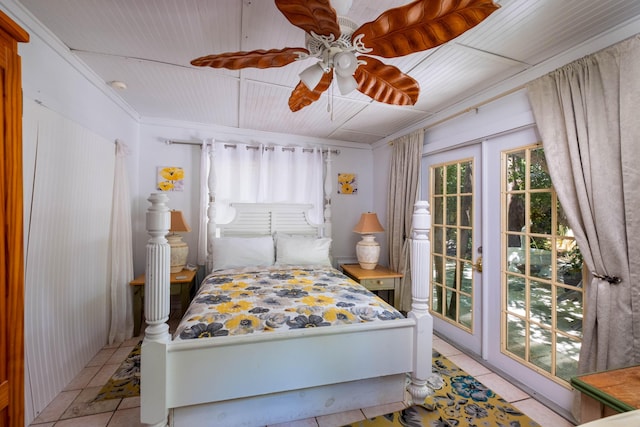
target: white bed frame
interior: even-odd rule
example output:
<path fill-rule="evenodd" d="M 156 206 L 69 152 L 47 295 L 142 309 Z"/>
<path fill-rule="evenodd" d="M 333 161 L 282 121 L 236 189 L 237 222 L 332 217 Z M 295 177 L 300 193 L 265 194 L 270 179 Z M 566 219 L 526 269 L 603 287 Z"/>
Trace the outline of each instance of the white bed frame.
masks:
<path fill-rule="evenodd" d="M 148 243 L 145 290 L 145 311 L 147 327 L 142 348 L 141 375 L 141 422 L 155 426 L 261 426 L 396 402 L 420 403 L 433 392 L 431 386 L 439 381 L 432 373 L 432 318 L 428 311 L 428 286 L 430 274 L 429 212 L 427 202 L 416 202 L 413 218 L 412 251 L 412 308 L 406 319 L 390 321 L 289 331 L 285 334 L 265 334 L 172 342 L 168 327 L 170 288 L 169 283 L 170 249 L 164 236 L 168 233 L 170 218 L 166 194 L 159 193 L 149 196 L 150 207 L 147 212 L 147 229 L 151 237 Z M 237 211 L 236 219 L 222 230 L 225 235 L 269 234 L 274 231 L 301 234 L 318 234 L 318 227 L 309 224 L 306 214 L 309 205 L 288 205 L 243 204 L 234 206 Z"/>

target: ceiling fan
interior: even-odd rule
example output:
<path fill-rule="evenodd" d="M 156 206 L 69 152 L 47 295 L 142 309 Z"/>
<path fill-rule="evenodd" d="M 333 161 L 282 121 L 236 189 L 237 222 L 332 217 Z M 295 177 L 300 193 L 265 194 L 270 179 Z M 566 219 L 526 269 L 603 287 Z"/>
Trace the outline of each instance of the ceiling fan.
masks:
<path fill-rule="evenodd" d="M 289 108 L 295 112 L 318 100 L 331 84 L 335 75 L 340 92 L 345 95 L 356 89 L 378 102 L 397 105 L 415 105 L 420 91 L 418 82 L 394 66 L 385 64 L 371 55 L 387 58 L 398 57 L 429 49 L 442 44 L 462 34 L 482 21 L 500 7 L 491 0 L 417 0 L 402 6 L 385 11 L 375 20 L 359 26 L 343 15 L 347 13 L 352 0 L 333 0 L 336 10 L 329 0 L 275 0 L 276 7 L 294 25 L 306 32 L 306 47 L 233 52 L 203 56 L 190 61 L 192 65 L 236 70 L 249 67 L 260 68 L 282 67 L 295 61 L 314 57 L 320 60 L 300 73 L 301 80 L 293 91 L 289 99 Z"/>

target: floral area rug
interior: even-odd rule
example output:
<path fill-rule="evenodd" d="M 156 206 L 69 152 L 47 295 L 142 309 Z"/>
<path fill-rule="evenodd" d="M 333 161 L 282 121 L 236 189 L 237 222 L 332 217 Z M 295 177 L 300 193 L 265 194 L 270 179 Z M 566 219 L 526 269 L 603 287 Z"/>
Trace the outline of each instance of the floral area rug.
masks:
<path fill-rule="evenodd" d="M 414 405 L 402 411 L 392 413 L 348 425 L 343 427 L 540 427 L 540 425 L 529 418 L 498 395 L 461 369 L 452 362 L 434 350 L 433 355 L 433 372 L 439 374 L 443 381 L 443 386 L 435 391 L 433 395 L 426 398 L 423 405 Z"/>
<path fill-rule="evenodd" d="M 98 401 L 110 399 L 132 397 L 139 396 L 140 392 L 140 371 L 141 349 L 142 340 L 134 348 L 109 380 L 102 388 L 93 401 Z"/>
<path fill-rule="evenodd" d="M 433 351 L 433 372 L 439 375 L 442 379 L 443 386 L 432 395 L 426 398 L 424 404 L 411 406 L 407 409 L 351 424 L 343 427 L 540 427 L 540 425 L 532 420 L 491 390 L 436 351 Z M 140 396 L 140 375 L 141 341 L 131 352 L 116 372 L 100 391 L 93 401 Z"/>

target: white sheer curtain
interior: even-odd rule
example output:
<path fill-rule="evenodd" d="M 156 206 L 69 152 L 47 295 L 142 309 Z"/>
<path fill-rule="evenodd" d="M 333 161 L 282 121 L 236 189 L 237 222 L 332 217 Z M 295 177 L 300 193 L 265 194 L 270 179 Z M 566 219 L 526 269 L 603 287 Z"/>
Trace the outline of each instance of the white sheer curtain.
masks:
<path fill-rule="evenodd" d="M 228 144 L 218 143 L 216 147 L 214 165 L 216 177 L 216 223 L 228 223 L 234 216 L 229 204 L 234 202 L 263 203 L 310 203 L 314 205 L 314 210 L 310 212 L 310 220 L 319 224 L 322 223 L 323 201 L 323 162 L 321 149 L 313 148 L 270 146 L 243 144 Z"/>
<path fill-rule="evenodd" d="M 586 284 L 585 316 L 583 323 L 583 340 L 578 372 L 598 371 L 640 363 L 640 222 L 639 218 L 640 206 L 640 122 L 637 115 L 640 104 L 640 36 L 635 37 L 577 61 L 538 79 L 528 85 L 529 96 L 543 143 L 552 180 L 588 268 L 593 275 Z"/>
<path fill-rule="evenodd" d="M 237 143 L 232 144 L 216 143 L 214 165 L 214 171 L 216 178 L 215 200 L 216 210 L 216 223 L 227 223 L 233 219 L 233 210 L 229 207 L 230 203 L 237 202 L 253 203 L 258 201 L 262 147 L 258 145 L 253 145 Z"/>
<path fill-rule="evenodd" d="M 133 278 L 132 234 L 130 200 L 125 158 L 129 154 L 126 145 L 120 141 L 116 141 L 116 153 L 113 195 L 113 205 L 111 227 L 111 322 L 108 340 L 109 344 L 122 342 L 133 336 L 132 297 L 129 283 Z"/>
<path fill-rule="evenodd" d="M 261 156 L 259 192 L 257 198 L 257 202 L 310 203 L 315 207 L 309 212 L 310 221 L 320 225 L 323 220 L 322 216 L 323 208 L 323 181 L 322 177 L 323 167 L 322 153 L 320 149 L 304 149 L 300 147 L 291 148 L 283 147 L 265 147 Z"/>

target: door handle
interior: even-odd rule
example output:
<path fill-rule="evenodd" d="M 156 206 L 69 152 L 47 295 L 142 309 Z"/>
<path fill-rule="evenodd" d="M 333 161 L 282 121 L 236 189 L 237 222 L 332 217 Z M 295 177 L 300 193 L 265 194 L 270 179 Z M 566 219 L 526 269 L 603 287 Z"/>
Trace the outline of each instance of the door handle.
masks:
<path fill-rule="evenodd" d="M 480 273 L 483 271 L 482 262 L 482 256 L 479 256 L 475 264 L 472 264 L 472 269 Z"/>

